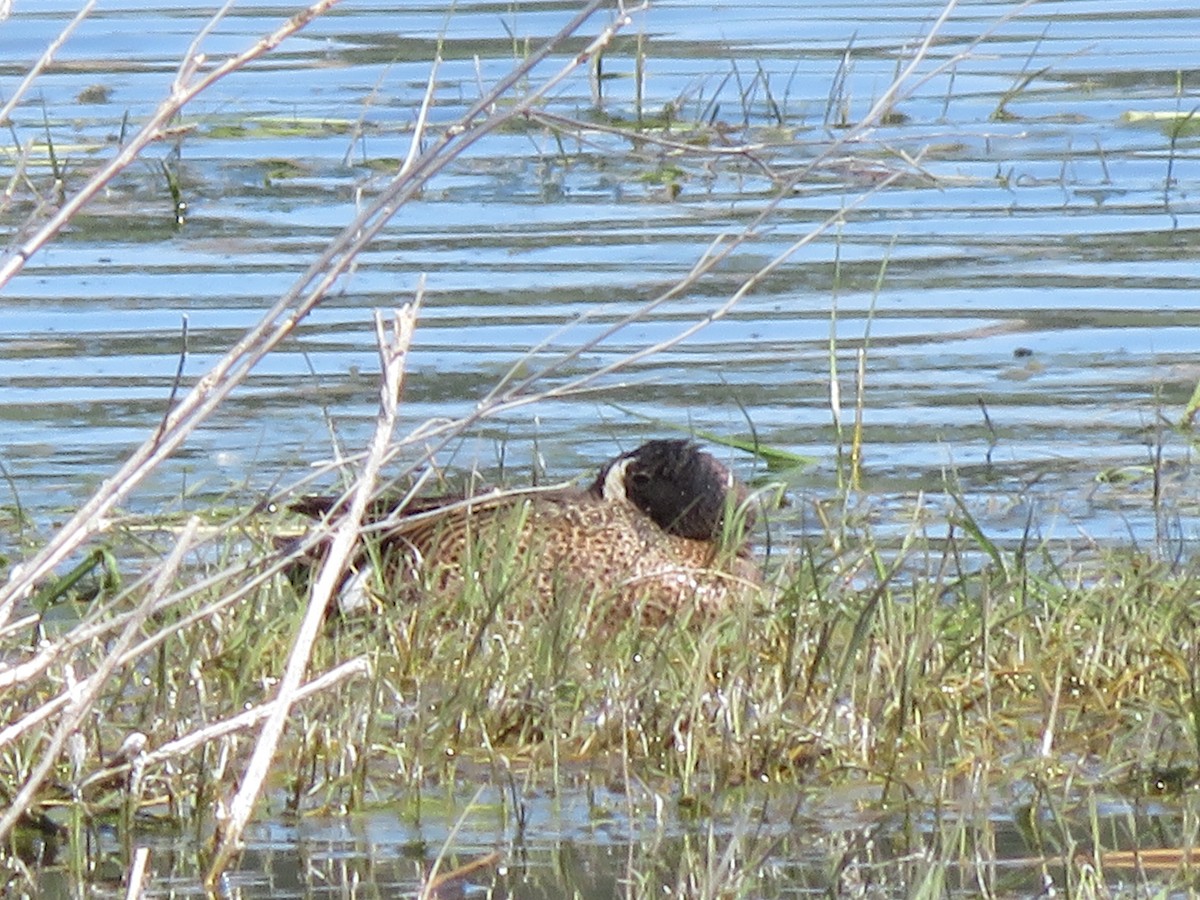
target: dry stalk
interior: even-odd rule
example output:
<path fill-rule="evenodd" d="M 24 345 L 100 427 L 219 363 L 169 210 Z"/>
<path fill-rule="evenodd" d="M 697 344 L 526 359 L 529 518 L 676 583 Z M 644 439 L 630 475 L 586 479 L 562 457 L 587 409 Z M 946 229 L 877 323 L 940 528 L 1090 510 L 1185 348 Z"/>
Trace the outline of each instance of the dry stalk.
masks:
<path fill-rule="evenodd" d="M 458 833 L 465 822 L 469 814 L 476 806 L 484 790 L 482 785 L 466 805 L 462 813 L 449 831 L 417 896 L 417 900 L 427 900 L 436 896 L 437 889 L 448 882 L 439 877 L 439 870 L 442 862 L 448 854 Z M 452 877 L 459 877 L 454 873 Z"/>
<path fill-rule="evenodd" d="M 43 71 L 53 60 L 57 53 L 82 21 L 89 16 L 96 4 L 96 0 L 88 0 L 75 16 L 50 43 L 31 67 L 8 101 L 0 109 L 0 126 L 11 125 L 11 114 Z M 27 140 L 23 147 L 14 146 L 15 159 L 12 172 L 0 203 L 0 212 L 6 211 L 13 201 L 19 185 L 23 185 L 38 200 L 27 221 L 34 221 L 43 214 L 50 202 L 47 197 L 43 196 L 27 173 L 34 140 Z M 25 230 L 23 226 L 9 229 L 9 240 L 14 243 Z M 10 9 L 4 1 L 0 0 L 0 21 L 5 20 Z"/>
<path fill-rule="evenodd" d="M 30 729 L 39 725 L 59 712 L 70 701 L 70 693 L 64 693 L 56 696 L 20 719 L 0 729 L 0 747 L 3 747 Z"/>
<path fill-rule="evenodd" d="M 134 857 L 127 878 L 126 900 L 139 900 L 143 895 L 144 882 L 150 855 L 150 847 L 140 846 L 135 850 Z"/>
<path fill-rule="evenodd" d="M 14 159 L 12 165 L 12 170 L 2 195 L 0 195 L 0 213 L 6 212 L 13 202 L 19 186 L 24 185 L 32 194 L 36 195 L 37 191 L 26 172 L 32 147 L 32 141 L 28 141 L 20 148 L 14 146 Z M 44 200 L 36 208 L 35 215 L 40 213 Z"/>
<path fill-rule="evenodd" d="M 0 125 L 7 124 L 12 112 L 44 69 L 52 62 L 58 51 L 82 21 L 90 15 L 96 4 L 96 0 L 87 0 L 75 16 L 61 31 L 57 38 L 48 45 L 4 105 L 0 107 Z M 0 22 L 6 17 L 0 15 Z"/>
<path fill-rule="evenodd" d="M 418 898 L 438 897 L 441 889 L 454 882 L 465 878 L 482 869 L 493 867 L 499 863 L 503 858 L 499 851 L 494 851 L 475 858 L 451 871 L 439 874 L 435 870 L 430 873 L 423 884 Z M 435 864 L 440 863 L 442 856 L 440 855 Z"/>
<path fill-rule="evenodd" d="M 280 698 L 253 707 L 229 718 L 212 723 L 141 754 L 137 762 L 144 768 L 160 765 L 172 759 L 187 756 L 203 745 L 257 724 L 272 714 Z M 292 705 L 330 688 L 350 678 L 370 674 L 370 661 L 363 655 L 340 664 L 297 688 L 291 698 Z M 97 782 L 105 782 L 130 770 L 131 764 L 124 760 L 120 765 L 107 767 L 92 774 L 82 782 L 81 788 Z"/>
<path fill-rule="evenodd" d="M 297 691 L 309 662 L 317 635 L 359 537 L 359 529 L 395 428 L 407 356 L 414 330 L 423 287 L 422 282 L 414 303 L 395 312 L 390 336 L 385 333 L 382 316 L 376 313 L 376 331 L 382 370 L 380 414 L 363 469 L 354 490 L 349 509 L 334 531 L 329 551 L 321 565 L 281 681 L 276 701 L 259 737 L 236 794 L 229 804 L 227 818 L 220 824 L 216 850 L 205 879 L 210 889 L 241 846 L 241 838 L 263 786 Z"/>
<path fill-rule="evenodd" d="M 72 650 L 123 627 L 136 611 L 111 615 L 111 608 L 120 597 L 98 609 L 69 632 L 43 647 L 35 656 L 21 663 L 0 663 L 0 691 L 32 681 Z M 167 638 L 229 606 L 242 598 L 285 569 L 287 565 L 319 540 L 318 536 L 295 547 L 291 553 L 279 557 L 231 590 L 226 590 L 220 598 L 160 630 L 131 649 L 129 655 L 135 657 L 153 648 Z M 239 563 L 207 577 L 190 582 L 186 588 L 162 598 L 155 604 L 152 612 L 157 614 L 207 591 L 215 586 L 226 587 L 233 576 L 245 574 L 245 563 Z M 0 747 L 17 735 L 10 733 L 14 725 L 0 731 Z M 22 620 L 27 627 L 36 623 L 38 617 L 28 617 Z M 3 636 L 15 631 L 15 622 Z M 129 591 L 138 588 L 136 583 Z"/>
<path fill-rule="evenodd" d="M 8 808 L 0 818 L 0 841 L 5 838 L 19 819 L 25 814 L 69 738 L 89 710 L 110 676 L 120 667 L 122 656 L 132 643 L 158 600 L 172 583 L 200 525 L 199 518 L 193 517 L 186 525 L 173 551 L 162 567 L 155 581 L 96 670 L 81 682 L 67 685 L 66 693 L 69 697 L 53 734 L 47 742 L 25 783 L 13 798 Z"/>
<path fill-rule="evenodd" d="M 11 252 L 0 266 L 0 288 L 4 287 L 24 266 L 27 261 L 77 215 L 81 209 L 119 173 L 136 159 L 145 148 L 162 137 L 164 129 L 186 104 L 223 77 L 244 67 L 247 63 L 268 52 L 337 3 L 340 0 L 318 0 L 248 49 L 230 58 L 207 73 L 196 77 L 197 73 L 207 60 L 203 53 L 196 52 L 195 41 L 181 64 L 169 95 L 156 109 L 149 119 L 109 162 L 87 181 L 81 189 L 68 201 L 22 245 Z M 200 35 L 206 34 L 231 4 L 227 4 L 212 17 Z"/>
<path fill-rule="evenodd" d="M 173 740 L 146 754 L 146 765 L 160 764 L 171 758 L 185 756 L 203 744 L 239 730 L 249 727 L 272 715 L 277 705 L 284 700 L 278 696 L 275 700 L 256 706 L 226 720 L 208 725 L 190 734 Z M 342 663 L 309 682 L 297 687 L 288 700 L 291 705 L 324 691 L 349 678 L 370 674 L 370 663 L 366 656 L 360 656 Z"/>
<path fill-rule="evenodd" d="M 247 376 L 257 363 L 294 330 L 403 204 L 420 192 L 424 184 L 479 139 L 525 111 L 588 59 L 600 52 L 630 20 L 628 12 L 616 17 L 587 47 L 514 106 L 488 114 L 501 98 L 601 7 L 606 0 L 591 0 L 547 44 L 523 60 L 430 148 L 420 155 L 408 170 L 399 174 L 343 231 L 254 327 L 201 379 L 168 416 L 159 432 L 140 446 L 125 463 L 30 560 L 13 567 L 8 583 L 0 588 L 0 626 L 7 622 L 17 601 L 28 595 L 35 583 L 90 536 L 111 508 L 129 494 L 158 464 L 171 455 Z M 333 1 L 315 5 L 289 23 L 289 34 Z M 15 271 L 42 242 L 33 239 L 9 265 Z M 282 29 L 260 43 L 263 52 L 282 39 Z M 142 132 L 166 121 L 160 110 Z M 87 188 L 89 197 L 99 188 L 94 178 Z M 4 284 L 8 267 L 0 267 L 0 285 Z M 217 70 L 221 75 L 233 70 L 228 63 Z M 104 170 L 116 173 L 116 161 Z M 213 74 L 202 79 L 206 84 L 216 79 Z M 83 205 L 73 201 L 72 214 Z M 57 228 L 66 220 L 56 215 Z"/>

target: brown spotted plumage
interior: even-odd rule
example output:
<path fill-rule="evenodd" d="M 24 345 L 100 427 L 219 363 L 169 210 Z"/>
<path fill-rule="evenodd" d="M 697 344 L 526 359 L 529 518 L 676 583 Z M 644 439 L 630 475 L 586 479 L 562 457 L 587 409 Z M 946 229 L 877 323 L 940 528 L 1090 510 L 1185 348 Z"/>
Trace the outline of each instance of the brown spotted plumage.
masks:
<path fill-rule="evenodd" d="M 748 520 L 745 489 L 722 464 L 687 440 L 656 440 L 608 462 L 588 488 L 494 494 L 460 500 L 424 500 L 406 506 L 378 537 L 379 556 L 384 560 L 383 596 L 393 599 L 429 591 L 463 590 L 472 587 L 516 597 L 526 596 L 543 605 L 567 598 L 610 604 L 610 618 L 639 613 L 644 621 L 657 621 L 686 608 L 707 611 L 727 606 L 760 580 L 741 531 Z M 311 514 L 329 508 L 328 500 L 305 501 L 302 508 Z"/>

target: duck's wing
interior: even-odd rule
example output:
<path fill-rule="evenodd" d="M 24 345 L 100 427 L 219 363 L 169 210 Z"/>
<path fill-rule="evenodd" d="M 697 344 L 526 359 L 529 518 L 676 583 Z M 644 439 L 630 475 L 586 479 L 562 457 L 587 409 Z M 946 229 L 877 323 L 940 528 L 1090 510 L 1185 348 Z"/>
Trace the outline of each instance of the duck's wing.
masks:
<path fill-rule="evenodd" d="M 496 491 L 470 497 L 448 498 L 421 498 L 405 507 L 402 512 L 379 521 L 376 527 L 385 543 L 398 543 L 419 550 L 422 554 L 437 553 L 436 548 L 447 547 L 451 556 L 475 537 L 498 528 L 502 531 L 525 532 L 531 517 L 541 517 L 565 506 L 570 507 L 582 498 L 590 502 L 590 496 L 573 488 L 557 485 L 549 488 Z"/>
<path fill-rule="evenodd" d="M 371 502 L 364 517 L 366 534 L 374 534 L 386 544 L 407 546 L 427 553 L 436 543 L 467 541 L 472 529 L 505 515 L 522 516 L 521 509 L 531 502 L 553 506 L 583 495 L 578 489 L 560 484 L 549 487 L 514 490 L 495 490 L 470 496 L 412 497 L 405 495 L 386 495 Z M 288 508 L 313 518 L 338 516 L 347 501 L 345 495 L 310 495 L 294 501 Z"/>
<path fill-rule="evenodd" d="M 402 515 L 427 513 L 440 507 L 461 501 L 463 497 L 410 497 L 406 494 L 386 494 L 371 501 L 368 505 L 364 519 L 369 522 L 376 522 L 386 519 L 402 507 Z M 347 494 L 305 495 L 287 504 L 289 510 L 311 518 L 317 519 L 344 512 L 349 502 Z"/>

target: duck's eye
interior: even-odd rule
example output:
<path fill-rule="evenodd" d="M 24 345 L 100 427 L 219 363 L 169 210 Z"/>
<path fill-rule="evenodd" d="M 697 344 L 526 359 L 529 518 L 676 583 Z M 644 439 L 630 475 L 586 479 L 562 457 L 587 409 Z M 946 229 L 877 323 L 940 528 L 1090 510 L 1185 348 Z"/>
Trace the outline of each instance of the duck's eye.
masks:
<path fill-rule="evenodd" d="M 643 485 L 648 484 L 651 480 L 650 475 L 643 471 L 638 470 L 631 473 L 630 474 L 632 482 L 639 485 Z"/>

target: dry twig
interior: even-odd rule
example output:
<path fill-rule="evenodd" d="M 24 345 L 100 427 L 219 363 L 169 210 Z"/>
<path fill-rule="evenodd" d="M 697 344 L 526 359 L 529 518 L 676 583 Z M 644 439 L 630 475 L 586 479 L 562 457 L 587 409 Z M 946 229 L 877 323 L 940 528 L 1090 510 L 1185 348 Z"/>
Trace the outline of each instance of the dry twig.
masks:
<path fill-rule="evenodd" d="M 214 856 L 205 879 L 210 888 L 240 847 L 241 838 L 265 781 L 289 712 L 309 661 L 318 630 L 331 603 L 358 539 L 359 527 L 368 504 L 394 430 L 403 382 L 405 364 L 421 299 L 419 287 L 416 302 L 395 312 L 391 336 L 385 335 L 382 316 L 376 313 L 376 329 L 382 372 L 380 415 L 363 470 L 355 489 L 349 510 L 334 531 L 330 548 L 322 563 L 279 687 L 277 698 L 241 780 L 239 790 L 229 805 L 227 818 L 221 824 Z"/>

